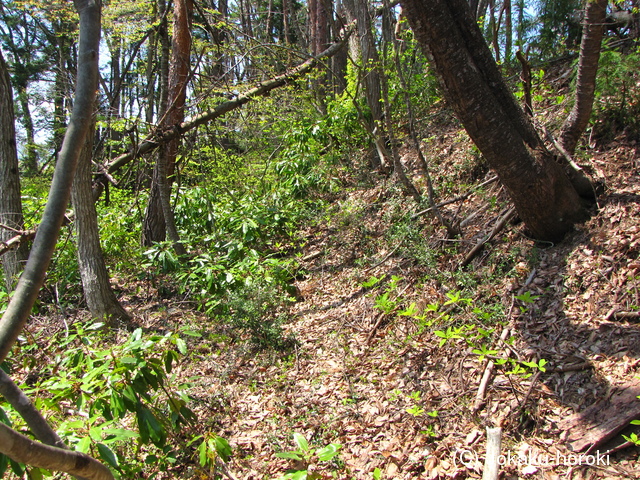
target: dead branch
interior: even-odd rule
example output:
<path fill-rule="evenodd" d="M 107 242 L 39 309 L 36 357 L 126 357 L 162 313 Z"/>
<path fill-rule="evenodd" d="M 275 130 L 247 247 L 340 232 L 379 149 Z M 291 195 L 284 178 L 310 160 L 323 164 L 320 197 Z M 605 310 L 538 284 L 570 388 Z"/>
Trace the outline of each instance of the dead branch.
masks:
<path fill-rule="evenodd" d="M 500 467 L 499 456 L 500 458 L 502 429 L 499 427 L 493 428 L 487 427 L 487 445 L 482 480 L 497 480 L 499 475 Z"/>
<path fill-rule="evenodd" d="M 32 229 L 34 230 L 19 231 L 17 235 L 6 241 L 0 243 L 0 257 L 11 250 L 18 248 L 19 245 L 24 242 L 29 241 L 34 239 L 36 234 L 36 229 Z"/>
<path fill-rule="evenodd" d="M 479 189 L 488 184 L 498 180 L 498 175 L 491 178 L 474 187 L 466 193 L 452 199 L 441 202 L 434 206 L 438 208 L 467 199 L 469 196 Z M 432 211 L 434 207 L 430 207 L 426 209 L 413 214 L 411 217 L 412 221 L 423 215 Z"/>
<path fill-rule="evenodd" d="M 495 364 L 493 360 L 489 360 L 487 364 L 474 401 L 473 408 L 473 412 L 479 411 L 482 406 L 484 402 L 485 397 L 489 382 L 491 380 L 493 371 Z M 503 343 L 509 335 L 509 328 L 504 328 L 500 335 L 500 339 Z"/>
<path fill-rule="evenodd" d="M 493 238 L 506 224 L 508 220 L 512 218 L 515 214 L 515 208 L 511 207 L 498 221 L 491 232 L 484 238 L 479 242 L 472 249 L 461 263 L 459 267 L 464 267 L 468 265 L 475 257 L 481 250 L 483 246 Z"/>
<path fill-rule="evenodd" d="M 67 473 L 90 480 L 113 480 L 113 476 L 108 468 L 89 456 L 82 453 L 41 444 L 17 432 L 0 421 L 0 452 L 4 454 L 15 461 L 33 466 Z"/>

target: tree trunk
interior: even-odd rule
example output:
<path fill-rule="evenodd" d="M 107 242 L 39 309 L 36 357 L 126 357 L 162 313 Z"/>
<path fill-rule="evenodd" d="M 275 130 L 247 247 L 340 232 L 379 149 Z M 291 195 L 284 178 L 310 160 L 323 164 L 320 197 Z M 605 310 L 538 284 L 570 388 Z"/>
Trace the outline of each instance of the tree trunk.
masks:
<path fill-rule="evenodd" d="M 0 241 L 5 241 L 14 236 L 16 230 L 23 230 L 23 223 L 19 168 L 17 155 L 13 103 L 13 98 L 10 79 L 6 64 L 0 51 L 0 225 Z M 22 262 L 27 259 L 28 251 L 26 243 L 21 242 L 17 249 L 7 252 L 2 258 L 3 271 L 6 286 L 8 291 L 12 291 L 15 278 L 22 269 Z"/>
<path fill-rule="evenodd" d="M 353 61 L 362 65 L 362 73 L 366 102 L 370 112 L 369 125 L 371 131 L 381 134 L 383 115 L 381 97 L 381 86 L 377 68 L 379 58 L 373 34 L 368 2 L 364 0 L 345 0 L 344 4 L 351 20 L 357 20 L 357 37 L 352 37 L 352 53 Z M 373 168 L 379 168 L 386 159 L 373 156 L 372 163 Z"/>
<path fill-rule="evenodd" d="M 22 112 L 22 122 L 26 135 L 26 143 L 25 147 L 26 155 L 23 161 L 24 170 L 27 175 L 36 175 L 38 172 L 38 164 L 37 151 L 35 141 L 35 132 L 28 98 L 27 85 L 26 84 L 20 86 L 18 93 L 18 98 Z"/>
<path fill-rule="evenodd" d="M 128 320 L 130 316 L 120 304 L 110 286 L 109 277 L 100 243 L 97 214 L 92 192 L 91 158 L 95 134 L 95 117 L 94 117 L 80 157 L 72 189 L 72 202 L 75 214 L 75 224 L 77 239 L 77 253 L 85 300 L 93 318 L 103 319 L 109 323 L 116 319 Z"/>
<path fill-rule="evenodd" d="M 79 11 L 81 28 L 78 52 L 78 70 L 75 100 L 71 117 L 58 158 L 46 206 L 27 263 L 18 283 L 16 290 L 0 322 L 0 363 L 4 360 L 27 320 L 44 281 L 46 271 L 50 262 L 69 201 L 72 184 L 77 164 L 91 120 L 98 82 L 98 57 L 100 33 L 100 6 L 93 0 L 75 0 Z"/>
<path fill-rule="evenodd" d="M 163 240 L 168 236 L 173 243 L 176 253 L 181 254 L 186 253 L 179 239 L 170 202 L 170 195 L 180 138 L 178 136 L 159 149 L 148 206 L 146 211 L 143 230 L 145 234 L 143 240 L 146 245 Z M 169 72 L 167 109 L 164 113 L 160 128 L 165 128 L 181 123 L 184 119 L 184 109 L 189 72 L 191 43 L 191 20 L 193 9 L 192 0 L 177 0 L 174 5 L 174 32 L 172 44 L 172 55 Z"/>
<path fill-rule="evenodd" d="M 606 16 L 607 0 L 589 0 L 585 8 L 585 19 L 581 44 L 574 105 L 559 134 L 559 141 L 562 146 L 571 156 L 574 152 L 579 140 L 590 120 L 595 92 L 596 77 Z"/>
<path fill-rule="evenodd" d="M 80 16 L 80 35 L 78 50 L 78 71 L 74 106 L 68 129 L 65 135 L 52 182 L 50 193 L 35 241 L 24 272 L 0 322 L 0 363 L 4 360 L 25 324 L 44 281 L 46 271 L 55 247 L 60 229 L 69 200 L 75 170 L 90 123 L 98 82 L 98 57 L 100 38 L 100 3 L 90 0 L 76 0 L 75 4 Z M 0 423 L 0 452 L 16 461 L 51 470 L 59 470 L 93 480 L 109 480 L 114 479 L 109 469 L 89 456 L 37 443 Z"/>
<path fill-rule="evenodd" d="M 465 0 L 403 0 L 402 3 L 417 40 L 431 60 L 431 64 L 435 69 L 446 97 L 473 141 L 499 176 L 533 238 L 556 242 L 578 222 L 586 219 L 587 214 L 578 194 L 562 168 L 544 146 L 539 136 L 507 87 Z"/>

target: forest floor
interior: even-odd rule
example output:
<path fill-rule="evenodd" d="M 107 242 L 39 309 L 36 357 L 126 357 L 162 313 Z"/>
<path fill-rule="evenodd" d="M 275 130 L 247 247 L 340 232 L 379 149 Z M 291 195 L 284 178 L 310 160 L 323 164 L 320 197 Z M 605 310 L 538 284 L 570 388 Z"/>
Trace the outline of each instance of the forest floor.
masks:
<path fill-rule="evenodd" d="M 287 309 L 286 334 L 295 336 L 298 345 L 290 353 L 260 352 L 213 335 L 192 345 L 193 354 L 183 373 L 191 382 L 201 418 L 231 443 L 235 454 L 226 468 L 231 479 L 279 478 L 290 468 L 305 466 L 275 455 L 295 449 L 292 433 L 303 434 L 315 450 L 331 443 L 341 444 L 339 459 L 320 463 L 314 456 L 308 468 L 330 479 L 396 479 L 481 478 L 486 445 L 486 427 L 502 426 L 503 479 L 623 479 L 640 477 L 639 449 L 624 442 L 620 428 L 639 415 L 640 367 L 640 148 L 623 136 L 602 147 L 591 148 L 584 154 L 590 175 L 606 182 L 593 217 L 556 245 L 537 243 L 525 236 L 522 224 L 509 222 L 467 267 L 459 266 L 473 245 L 489 233 L 509 206 L 497 182 L 486 182 L 494 175 L 479 165 L 464 134 L 455 129 L 444 130 L 427 144 L 427 152 L 436 162 L 434 180 L 439 185 L 453 184 L 445 200 L 470 191 L 468 198 L 442 207 L 446 216 L 464 219 L 461 238 L 450 240 L 435 218 L 425 215 L 410 219 L 416 205 L 401 195 L 391 195 L 389 181 L 372 188 L 354 185 L 335 203 L 330 215 L 300 233 L 305 245 L 296 253 L 300 264 L 297 301 Z M 185 309 L 169 302 L 163 313 L 149 313 L 140 320 L 147 327 L 185 322 Z M 496 363 L 484 396 L 477 393 L 490 358 Z M 404 151 L 405 164 L 412 166 L 411 154 Z M 193 321 L 208 322 L 196 314 L 189 314 Z"/>

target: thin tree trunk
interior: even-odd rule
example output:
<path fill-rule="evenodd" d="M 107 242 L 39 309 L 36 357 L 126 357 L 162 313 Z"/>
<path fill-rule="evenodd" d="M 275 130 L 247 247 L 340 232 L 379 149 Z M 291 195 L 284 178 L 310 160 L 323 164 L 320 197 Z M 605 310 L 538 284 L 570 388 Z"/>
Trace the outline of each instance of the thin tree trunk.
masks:
<path fill-rule="evenodd" d="M 110 285 L 109 277 L 100 243 L 96 206 L 93 199 L 92 188 L 91 159 L 95 133 L 95 115 L 90 128 L 86 137 L 84 147 L 78 161 L 78 165 L 72 188 L 72 202 L 75 213 L 75 225 L 77 237 L 77 255 L 85 300 L 93 318 L 105 320 L 110 323 L 115 319 L 128 320 L 130 316 L 119 303 Z"/>
<path fill-rule="evenodd" d="M 164 241 L 166 237 L 166 223 L 163 214 L 159 187 L 162 182 L 158 165 L 158 161 L 156 156 L 156 163 L 154 167 L 149 197 L 143 222 L 141 243 L 145 246 L 150 246 L 154 243 Z M 170 47 L 167 20 L 165 13 L 167 6 L 165 0 L 158 0 L 159 13 L 163 19 L 160 26 L 158 34 L 160 39 L 161 51 L 159 70 L 159 87 L 160 94 L 158 111 L 159 113 L 159 125 L 163 123 L 166 116 L 168 106 L 169 86 L 169 69 Z M 162 153 L 158 151 L 158 156 Z"/>
<path fill-rule="evenodd" d="M 352 39 L 352 54 L 353 60 L 361 65 L 365 97 L 371 115 L 368 121 L 370 130 L 379 136 L 383 128 L 383 115 L 381 97 L 381 86 L 377 66 L 380 62 L 373 35 L 368 2 L 364 0 L 345 0 L 344 4 L 352 22 L 356 19 L 358 36 Z M 372 161 L 373 168 L 384 166 L 385 159 L 373 156 Z"/>
<path fill-rule="evenodd" d="M 80 16 L 80 35 L 78 51 L 78 68 L 75 103 L 68 129 L 65 135 L 53 178 L 48 201 L 27 264 L 12 298 L 0 322 L 0 363 L 4 360 L 27 320 L 44 280 L 45 274 L 55 247 L 65 211 L 69 201 L 72 182 L 85 137 L 88 131 L 98 83 L 98 55 L 100 39 L 100 4 L 90 0 L 76 0 L 75 4 Z M 112 480 L 113 476 L 108 468 L 89 456 L 36 442 L 0 423 L 0 452 L 15 461 L 51 470 L 61 471 L 92 480 Z M 57 443 L 46 429 L 40 433 Z"/>
<path fill-rule="evenodd" d="M 70 197 L 71 188 L 77 164 L 91 120 L 98 82 L 98 58 L 100 34 L 100 7 L 96 2 L 88 0 L 75 0 L 80 16 L 81 28 L 78 53 L 78 70 L 75 100 L 72 114 L 58 158 L 47 202 L 39 228 L 24 271 L 19 281 L 14 294 L 0 322 L 0 363 L 5 359 L 27 320 L 43 283 L 48 266 L 55 248 L 59 232 Z"/>
<path fill-rule="evenodd" d="M 174 4 L 174 30 L 172 46 L 172 55 L 169 72 L 168 87 L 168 108 L 161 123 L 163 127 L 179 124 L 184 120 L 184 113 L 187 85 L 189 74 L 191 42 L 191 20 L 193 9 L 192 0 L 176 0 Z M 156 235 L 161 232 L 155 231 L 150 227 L 164 223 L 165 230 L 164 235 L 154 238 L 153 236 L 145 238 L 146 244 L 164 240 L 168 236 L 178 254 L 187 254 L 180 241 L 176 226 L 172 208 L 170 204 L 171 185 L 175 171 L 175 166 L 180 138 L 178 137 L 169 142 L 159 150 L 154 176 L 154 181 L 145 219 L 145 231 Z M 149 217 L 162 215 L 162 219 Z M 154 188 L 158 191 L 153 192 Z"/>
<path fill-rule="evenodd" d="M 24 127 L 27 141 L 25 147 L 26 153 L 26 157 L 23 163 L 25 174 L 30 175 L 36 175 L 38 172 L 38 162 L 37 151 L 35 143 L 35 132 L 30 108 L 28 99 L 27 86 L 26 85 L 19 87 L 18 98 L 22 112 L 22 123 Z"/>
<path fill-rule="evenodd" d="M 0 241 L 5 241 L 15 236 L 16 231 L 23 230 L 23 220 L 19 168 L 16 146 L 15 125 L 12 90 L 7 66 L 0 51 Z M 12 291 L 15 278 L 22 269 L 22 262 L 27 259 L 28 251 L 27 244 L 21 242 L 17 249 L 8 252 L 2 257 L 3 272 L 6 286 L 8 291 Z"/>
<path fill-rule="evenodd" d="M 438 76 L 446 98 L 476 145 L 499 176 L 518 212 L 533 237 L 542 240 L 557 241 L 577 223 L 587 218 L 587 214 L 575 189 L 562 168 L 546 148 L 530 122 L 507 87 L 465 0 L 403 0 L 402 3 L 417 40 L 429 58 Z"/>
<path fill-rule="evenodd" d="M 574 153 L 579 140 L 590 120 L 595 92 L 596 78 L 606 15 L 607 0 L 589 0 L 585 8 L 585 19 L 581 44 L 574 105 L 559 134 L 559 141 L 563 148 L 570 154 Z"/>

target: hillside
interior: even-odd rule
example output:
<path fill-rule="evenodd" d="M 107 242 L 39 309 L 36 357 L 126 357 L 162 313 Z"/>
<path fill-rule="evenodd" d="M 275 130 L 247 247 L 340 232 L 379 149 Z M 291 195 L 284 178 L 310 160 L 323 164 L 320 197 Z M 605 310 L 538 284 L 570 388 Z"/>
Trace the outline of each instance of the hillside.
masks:
<path fill-rule="evenodd" d="M 575 465 L 570 448 L 622 408 L 637 416 L 639 333 L 638 327 L 640 226 L 638 144 L 624 134 L 584 150 L 585 165 L 593 176 L 606 184 L 593 217 L 559 244 L 537 243 L 527 237 L 518 221 L 509 221 L 466 267 L 459 266 L 473 245 L 490 232 L 509 206 L 507 198 L 459 129 L 446 121 L 424 150 L 433 160 L 434 184 L 452 186 L 439 200 L 467 197 L 442 207 L 448 216 L 461 219 L 462 237 L 449 240 L 435 218 L 425 213 L 413 218 L 417 206 L 383 177 L 368 178 L 366 182 L 345 175 L 345 191 L 334 198 L 326 214 L 298 232 L 296 250 L 295 301 L 278 308 L 284 320 L 282 337 L 295 337 L 295 344 L 282 352 L 274 349 L 259 350 L 238 338 L 226 324 L 213 325 L 198 312 L 186 310 L 181 297 L 158 298 L 157 284 L 144 287 L 145 295 L 125 296 L 127 308 L 138 313 L 135 322 L 150 332 L 189 326 L 209 333 L 189 341 L 189 354 L 180 364 L 179 378 L 189 379 L 196 412 L 205 426 L 228 440 L 233 449 L 232 460 L 223 468 L 231 479 L 278 478 L 296 463 L 274 454 L 294 450 L 293 433 L 304 435 L 314 449 L 340 443 L 339 457 L 327 463 L 313 459 L 310 468 L 327 478 L 351 479 L 480 478 L 486 443 L 485 426 L 503 427 L 502 453 L 511 456 L 502 478 L 627 479 L 639 475 L 638 447 L 622 445 L 621 432 L 596 450 L 607 457 L 607 465 Z M 616 396 L 625 391 L 623 402 L 590 418 L 580 416 L 593 405 Z M 473 406 L 489 358 L 497 363 L 481 402 Z M 180 463 L 170 477 L 190 477 L 189 468 Z M 412 151 L 403 149 L 405 164 L 412 168 Z M 517 462 L 518 454 L 534 460 Z"/>
<path fill-rule="evenodd" d="M 445 207 L 463 219 L 481 211 L 466 226 L 462 240 L 448 243 L 433 219 L 421 217 L 417 226 L 410 223 L 411 206 L 407 200 L 386 194 L 386 188 L 352 189 L 336 203 L 330 219 L 304 231 L 307 242 L 300 254 L 304 277 L 296 282 L 300 296 L 288 313 L 286 328 L 300 343 L 285 359 L 240 352 L 223 345 L 211 346 L 218 354 L 203 357 L 195 372 L 202 372 L 199 397 L 208 416 L 237 449 L 228 471 L 236 478 L 273 478 L 292 464 L 273 455 L 294 448 L 291 435 L 300 432 L 315 446 L 342 444 L 339 464 L 316 468 L 326 476 L 333 470 L 338 478 L 371 478 L 376 467 L 384 478 L 479 478 L 481 470 L 475 460 L 484 458 L 487 426 L 503 426 L 503 452 L 551 459 L 541 466 L 513 463 L 504 468 L 505 478 L 634 478 L 640 471 L 637 446 L 618 449 L 620 434 L 598 451 L 612 449 L 607 466 L 581 467 L 562 461 L 555 465 L 556 455 L 570 455 L 570 442 L 585 435 L 588 428 L 602 424 L 616 409 L 583 420 L 579 414 L 592 405 L 625 389 L 640 395 L 638 383 L 638 251 L 640 247 L 638 154 L 637 145 L 622 138 L 588 151 L 593 172 L 607 183 L 593 218 L 557 245 L 537 244 L 524 236 L 520 225 L 509 224 L 466 269 L 458 267 L 471 245 L 493 228 L 505 200 L 494 182 L 476 191 L 464 201 Z M 498 367 L 488 386 L 481 409 L 474 413 L 474 400 L 487 362 L 478 352 L 484 349 L 489 358 L 517 358 L 516 366 Z M 468 144 L 443 142 L 442 163 L 461 164 Z M 544 372 L 523 364 L 546 360 Z M 638 406 L 627 400 L 625 407 L 638 413 Z M 474 458 L 462 466 L 459 454 Z M 491 176 L 490 171 L 475 180 L 479 184 Z M 372 277 L 380 281 L 373 286 L 365 286 Z M 459 137 L 459 132 L 449 132 L 446 139 Z M 388 306 L 379 299 L 388 292 Z"/>

